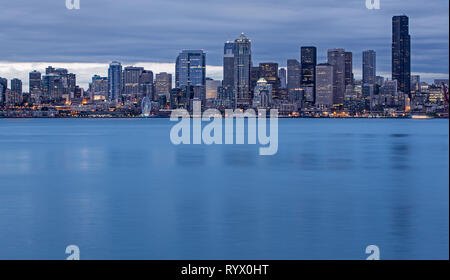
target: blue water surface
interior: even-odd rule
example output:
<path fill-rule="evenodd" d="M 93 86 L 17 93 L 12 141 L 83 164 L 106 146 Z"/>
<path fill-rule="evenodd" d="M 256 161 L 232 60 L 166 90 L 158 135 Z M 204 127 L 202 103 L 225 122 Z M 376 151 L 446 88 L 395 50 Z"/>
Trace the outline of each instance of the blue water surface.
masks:
<path fill-rule="evenodd" d="M 373 244 L 381 248 L 381 259 L 449 259 L 449 120 L 347 119 L 280 119 L 279 124 L 279 150 L 275 156 L 259 156 L 257 145 L 172 145 L 169 136 L 173 123 L 166 119 L 0 119 L 0 259 L 66 259 L 65 248 L 73 243 L 81 248 L 81 259 L 366 259 L 365 247 Z"/>

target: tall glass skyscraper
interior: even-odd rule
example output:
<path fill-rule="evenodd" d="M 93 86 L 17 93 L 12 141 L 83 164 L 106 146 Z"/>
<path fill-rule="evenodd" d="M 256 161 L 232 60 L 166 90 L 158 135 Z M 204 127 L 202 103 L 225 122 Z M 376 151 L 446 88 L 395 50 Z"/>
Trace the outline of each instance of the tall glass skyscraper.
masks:
<path fill-rule="evenodd" d="M 345 52 L 345 86 L 352 86 L 353 84 L 353 57 L 352 52 Z"/>
<path fill-rule="evenodd" d="M 279 88 L 280 90 L 281 84 L 281 83 L 280 79 L 278 75 L 279 68 L 278 67 L 278 63 L 267 62 L 265 63 L 260 63 L 259 66 L 259 78 L 264 78 L 267 82 L 268 83 L 272 85 L 272 93 L 273 97 L 279 99 L 281 98 Z"/>
<path fill-rule="evenodd" d="M 312 88 L 313 96 L 315 96 L 316 71 L 317 59 L 317 51 L 316 47 L 312 46 L 302 46 L 301 49 L 301 86 L 306 89 L 307 87 Z"/>
<path fill-rule="evenodd" d="M 372 85 L 376 83 L 376 52 L 373 50 L 365 50 L 367 51 L 363 51 L 363 71 L 362 76 L 363 74 L 363 78 L 362 80 L 363 84 L 372 84 Z"/>
<path fill-rule="evenodd" d="M 333 106 L 334 102 L 334 74 L 335 72 L 332 65 L 328 64 L 320 64 L 316 66 L 317 81 L 316 86 L 316 107 L 324 109 L 329 109 Z"/>
<path fill-rule="evenodd" d="M 235 47 L 234 56 L 234 86 L 235 106 L 236 108 L 247 107 L 250 105 L 250 73 L 252 64 L 251 59 L 251 41 L 242 33 L 240 37 L 236 39 L 234 43 Z"/>
<path fill-rule="evenodd" d="M 328 64 L 332 65 L 334 73 L 333 77 L 334 83 L 334 91 L 333 95 L 334 105 L 337 106 L 343 105 L 344 101 L 345 87 L 345 50 L 341 48 L 332 49 L 328 50 L 328 55 L 327 60 Z"/>
<path fill-rule="evenodd" d="M 225 89 L 232 88 L 234 85 L 234 50 L 235 46 L 234 42 L 229 41 L 225 43 L 224 48 L 223 70 L 223 86 Z"/>
<path fill-rule="evenodd" d="M 29 90 L 30 94 L 33 90 L 41 90 L 41 73 L 35 70 L 29 73 Z"/>
<path fill-rule="evenodd" d="M 144 70 L 144 67 L 139 67 L 129 66 L 124 68 L 123 75 L 123 99 L 127 101 L 138 102 L 140 103 L 140 77 Z"/>
<path fill-rule="evenodd" d="M 108 94 L 109 94 L 108 98 L 110 101 L 114 101 L 118 102 L 121 98 L 122 82 L 122 66 L 120 62 L 115 61 L 110 64 L 110 66 L 108 72 Z"/>
<path fill-rule="evenodd" d="M 411 64 L 410 51 L 409 19 L 407 16 L 404 15 L 400 16 L 394 16 L 392 19 L 392 80 L 398 80 L 398 89 L 404 93 L 409 95 L 411 94 L 410 87 Z"/>
<path fill-rule="evenodd" d="M 176 63 L 176 69 L 175 84 L 178 89 L 185 86 L 206 86 L 206 54 L 201 50 L 183 50 L 177 58 Z"/>
<path fill-rule="evenodd" d="M 288 96 L 291 97 L 295 96 L 296 92 L 300 91 L 301 73 L 301 68 L 300 63 L 298 60 L 294 59 L 288 59 L 287 62 L 287 82 Z"/>

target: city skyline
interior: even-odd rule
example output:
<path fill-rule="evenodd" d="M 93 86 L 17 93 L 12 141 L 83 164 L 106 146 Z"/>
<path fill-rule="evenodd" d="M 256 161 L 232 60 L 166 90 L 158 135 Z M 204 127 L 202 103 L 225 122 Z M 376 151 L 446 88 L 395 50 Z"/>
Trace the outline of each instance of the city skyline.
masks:
<path fill-rule="evenodd" d="M 159 12 L 164 15 L 169 7 L 174 8 L 176 3 L 171 4 L 154 1 L 147 3 L 138 2 L 144 7 L 125 7 L 119 3 L 102 4 L 103 0 L 95 0 L 84 4 L 80 11 L 70 11 L 61 6 L 61 14 L 55 4 L 45 0 L 37 6 L 20 5 L 21 0 L 4 4 L 4 11 L 21 11 L 13 18 L 8 18 L 10 13 L 0 16 L 0 21 L 4 28 L 0 32 L 0 36 L 10 41 L 2 47 L 0 76 L 25 80 L 17 72 L 33 62 L 43 62 L 46 66 L 61 62 L 80 77 L 80 84 L 85 88 L 90 78 L 85 73 L 95 64 L 108 64 L 116 59 L 124 65 L 151 64 L 163 68 L 170 64 L 173 70 L 174 57 L 183 49 L 203 49 L 207 54 L 207 75 L 215 79 L 223 78 L 216 67 L 222 66 L 223 42 L 235 39 L 243 30 L 253 43 L 253 61 L 271 61 L 285 68 L 287 59 L 298 58 L 299 46 L 317 46 L 318 63 L 325 62 L 328 49 L 341 48 L 353 52 L 355 78 L 360 77 L 362 50 L 371 49 L 377 51 L 377 71 L 384 76 L 389 76 L 391 71 L 391 15 L 407 14 L 411 18 L 410 32 L 413 36 L 412 45 L 412 73 L 421 75 L 422 79 L 444 78 L 448 73 L 448 9 L 442 9 L 443 5 L 448 7 L 448 2 L 437 1 L 420 8 L 411 1 L 382 2 L 381 10 L 367 10 L 363 1 L 340 1 L 339 6 L 333 1 L 287 1 L 275 9 L 270 2 L 263 1 L 263 5 L 258 5 L 253 1 L 246 1 L 233 9 L 234 15 L 247 14 L 244 18 L 226 23 L 222 17 L 230 17 L 224 12 L 213 24 L 210 11 L 222 5 L 215 2 L 210 3 L 201 11 L 209 11 L 195 22 L 189 20 L 178 23 L 193 13 L 189 7 L 178 21 L 169 15 L 157 22 L 153 19 L 145 21 L 141 11 L 149 12 L 147 4 L 160 8 Z M 125 16 L 134 13 L 132 18 L 119 27 L 110 17 L 99 13 L 100 6 L 108 11 L 121 11 Z M 52 28 L 58 22 L 57 36 L 43 32 L 40 41 L 31 36 L 35 30 L 49 28 L 49 22 L 43 18 L 52 11 Z M 60 26 L 68 28 L 67 34 L 58 30 Z M 142 27 L 155 24 L 144 33 Z M 154 68 L 145 67 L 156 72 L 168 72 Z M 202 1 L 193 1 L 192 6 L 197 7 Z M 29 48 L 28 40 L 33 41 L 33 49 Z M 120 34 L 120 42 L 116 38 L 115 34 Z M 90 22 L 89 29 L 83 21 Z M 353 20 L 341 20 L 350 16 Z M 269 23 L 264 24 L 264 16 Z M 54 48 L 56 42 L 60 48 Z"/>
<path fill-rule="evenodd" d="M 87 91 L 78 84 L 76 75 L 64 67 L 47 66 L 40 85 L 36 82 L 41 73 L 34 70 L 29 72 L 30 92 L 24 92 L 22 80 L 15 78 L 11 79 L 8 90 L 8 80 L 3 77 L 0 81 L 0 101 L 9 116 L 14 110 L 21 114 L 46 114 L 49 105 L 57 111 L 50 115 L 69 116 L 77 116 L 82 114 L 134 116 L 144 112 L 144 105 L 151 108 L 146 115 L 166 116 L 168 111 L 180 108 L 191 110 L 197 101 L 203 103 L 202 107 L 222 110 L 232 108 L 236 109 L 261 108 L 277 109 L 281 115 L 292 117 L 325 117 L 331 114 L 342 117 L 353 116 L 369 116 L 373 113 L 377 116 L 405 116 L 411 112 L 440 115 L 445 114 L 448 100 L 445 84 L 438 81 L 431 85 L 422 82 L 420 75 L 411 74 L 411 38 L 409 26 L 409 17 L 405 15 L 392 15 L 392 39 L 391 48 L 392 70 L 390 76 L 377 73 L 376 50 L 362 50 L 363 57 L 361 63 L 363 70 L 362 80 L 356 79 L 353 70 L 353 52 L 342 48 L 327 49 L 327 56 L 325 61 L 318 60 L 317 46 L 299 46 L 298 60 L 291 58 L 286 61 L 287 68 L 280 68 L 278 63 L 269 61 L 255 61 L 252 52 L 252 40 L 243 32 L 233 41 L 224 42 L 222 71 L 224 80 L 207 77 L 206 70 L 206 52 L 202 49 L 183 49 L 175 59 L 175 74 L 171 71 L 161 72 L 143 67 L 122 65 L 121 61 L 113 61 L 109 65 L 107 78 L 95 73 Z M 30 109 L 38 113 L 30 113 Z M 20 113 L 22 109 L 28 113 Z"/>

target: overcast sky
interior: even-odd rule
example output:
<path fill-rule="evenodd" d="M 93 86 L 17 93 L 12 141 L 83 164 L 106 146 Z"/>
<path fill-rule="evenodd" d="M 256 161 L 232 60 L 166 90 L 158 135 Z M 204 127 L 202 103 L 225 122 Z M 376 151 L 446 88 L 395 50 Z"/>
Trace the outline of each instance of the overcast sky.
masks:
<path fill-rule="evenodd" d="M 237 38 L 244 31 L 252 41 L 253 62 L 277 62 L 284 67 L 288 58 L 299 58 L 299 46 L 304 45 L 314 45 L 318 47 L 318 62 L 325 62 L 327 49 L 339 47 L 354 52 L 354 66 L 356 77 L 360 77 L 361 61 L 361 52 L 366 49 L 374 49 L 377 53 L 377 69 L 380 74 L 390 77 L 391 61 L 391 19 L 393 15 L 407 14 L 410 18 L 410 32 L 412 39 L 412 71 L 421 74 L 424 79 L 449 77 L 449 0 L 381 0 L 381 10 L 368 10 L 365 6 L 365 0 L 172 0 L 81 0 L 81 10 L 66 10 L 65 0 L 0 0 L 0 75 L 7 78 L 20 77 L 27 83 L 27 72 L 33 68 L 42 71 L 47 64 L 61 63 L 78 75 L 80 84 L 84 87 L 93 74 L 106 74 L 107 63 L 115 59 L 125 64 L 145 63 L 156 71 L 173 71 L 173 63 L 180 49 L 204 49 L 207 53 L 207 65 L 218 66 L 222 64 L 223 42 Z M 208 67 L 208 75 L 221 79 L 220 67 Z"/>

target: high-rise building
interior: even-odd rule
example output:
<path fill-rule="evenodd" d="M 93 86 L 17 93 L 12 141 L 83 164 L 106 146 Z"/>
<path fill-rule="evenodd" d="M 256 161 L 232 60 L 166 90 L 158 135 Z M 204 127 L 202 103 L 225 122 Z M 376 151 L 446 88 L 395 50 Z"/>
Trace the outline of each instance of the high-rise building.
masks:
<path fill-rule="evenodd" d="M 353 57 L 352 52 L 345 52 L 345 86 L 353 86 L 353 82 L 354 78 L 353 73 Z"/>
<path fill-rule="evenodd" d="M 123 92 L 122 97 L 124 101 L 139 102 L 139 104 L 141 99 L 140 90 L 140 79 L 141 75 L 145 68 L 141 67 L 139 67 L 129 66 L 124 68 L 123 75 Z"/>
<path fill-rule="evenodd" d="M 166 96 L 166 100 L 170 100 L 170 94 L 172 87 L 172 74 L 167 73 L 165 72 L 161 72 L 163 73 L 156 74 L 155 83 L 155 93 L 154 95 L 156 99 L 155 101 L 158 101 L 160 95 L 164 95 Z"/>
<path fill-rule="evenodd" d="M 0 77 L 0 103 L 2 103 L 6 102 L 6 92 L 8 85 L 8 80 L 5 78 Z"/>
<path fill-rule="evenodd" d="M 315 95 L 316 72 L 317 58 L 317 51 L 316 47 L 312 46 L 302 46 L 301 49 L 301 87 L 307 90 L 308 87 L 313 94 L 313 98 Z"/>
<path fill-rule="evenodd" d="M 102 77 L 98 75 L 94 75 L 92 78 L 92 81 L 89 88 L 90 96 L 91 100 L 106 100 L 108 97 L 108 78 L 106 77 Z"/>
<path fill-rule="evenodd" d="M 252 62 L 251 57 L 251 41 L 242 33 L 240 37 L 236 39 L 234 43 L 235 47 L 234 54 L 234 85 L 233 89 L 235 98 L 234 97 L 235 106 L 236 108 L 247 107 L 250 105 L 250 74 Z"/>
<path fill-rule="evenodd" d="M 335 72 L 332 65 L 328 64 L 318 64 L 316 67 L 316 106 L 320 108 L 328 108 L 328 109 L 332 107 L 334 103 L 334 96 L 333 98 L 334 92 L 334 74 Z"/>
<path fill-rule="evenodd" d="M 367 51 L 363 51 L 363 56 L 362 63 L 363 61 L 362 70 L 363 70 L 362 77 L 363 75 L 362 80 L 363 84 L 376 84 L 376 52 L 373 50 L 365 50 Z"/>
<path fill-rule="evenodd" d="M 295 59 L 288 59 L 287 62 L 287 84 L 288 96 L 291 97 L 295 96 L 296 92 L 300 91 L 301 87 L 300 83 L 301 81 L 301 67 L 299 61 Z"/>
<path fill-rule="evenodd" d="M 260 63 L 259 66 L 260 77 L 258 78 L 264 78 L 266 82 L 272 85 L 272 94 L 273 98 L 277 99 L 281 99 L 280 88 L 281 88 L 281 84 L 280 79 L 278 76 L 278 63 L 273 63 L 267 62 L 269 63 Z"/>
<path fill-rule="evenodd" d="M 334 75 L 333 76 L 334 86 L 333 101 L 335 106 L 339 106 L 344 103 L 345 87 L 345 50 L 341 48 L 332 49 L 328 50 L 327 63 L 333 66 Z"/>
<path fill-rule="evenodd" d="M 400 16 L 394 16 L 392 19 L 392 79 L 398 81 L 398 90 L 404 93 L 409 95 L 411 94 L 410 87 L 411 64 L 410 51 L 409 19 L 407 16 L 404 15 Z"/>
<path fill-rule="evenodd" d="M 180 88 L 186 86 L 205 86 L 206 82 L 206 54 L 201 50 L 183 50 L 179 55 L 176 60 L 176 64 L 175 87 Z"/>
<path fill-rule="evenodd" d="M 282 89 L 286 89 L 287 87 L 287 73 L 285 68 L 280 68 L 279 71 L 278 75 L 280 79 L 280 86 Z"/>
<path fill-rule="evenodd" d="M 154 76 L 152 71 L 148 70 L 144 70 L 141 74 L 140 78 L 139 79 L 139 85 L 141 97 L 147 97 L 151 100 L 153 99 L 154 89 Z"/>
<path fill-rule="evenodd" d="M 109 95 L 108 98 L 110 101 L 114 101 L 117 102 L 121 101 L 122 86 L 123 82 L 122 75 L 122 67 L 121 63 L 115 61 L 110 64 L 108 72 L 108 91 Z"/>
<path fill-rule="evenodd" d="M 253 107 L 258 108 L 267 108 L 271 106 L 272 100 L 272 85 L 265 80 L 264 78 L 260 78 L 257 82 L 257 84 L 254 89 L 253 106 Z"/>
<path fill-rule="evenodd" d="M 30 94 L 33 90 L 41 90 L 42 85 L 41 82 L 41 73 L 35 70 L 29 73 L 29 90 Z"/>
<path fill-rule="evenodd" d="M 46 74 L 42 78 L 42 96 L 45 101 L 51 101 L 59 103 L 64 102 L 74 97 L 75 92 L 76 88 L 76 75 L 72 73 L 69 73 L 67 69 L 63 68 L 54 68 L 50 66 L 46 68 Z"/>
<path fill-rule="evenodd" d="M 11 80 L 11 91 L 15 93 L 22 94 L 23 91 L 22 86 L 22 81 L 19 79 L 15 78 Z"/>
<path fill-rule="evenodd" d="M 234 42 L 229 41 L 225 43 L 224 48 L 223 70 L 223 88 L 226 89 L 232 89 L 234 85 L 234 77 L 235 73 L 234 72 L 234 52 L 235 46 Z"/>

